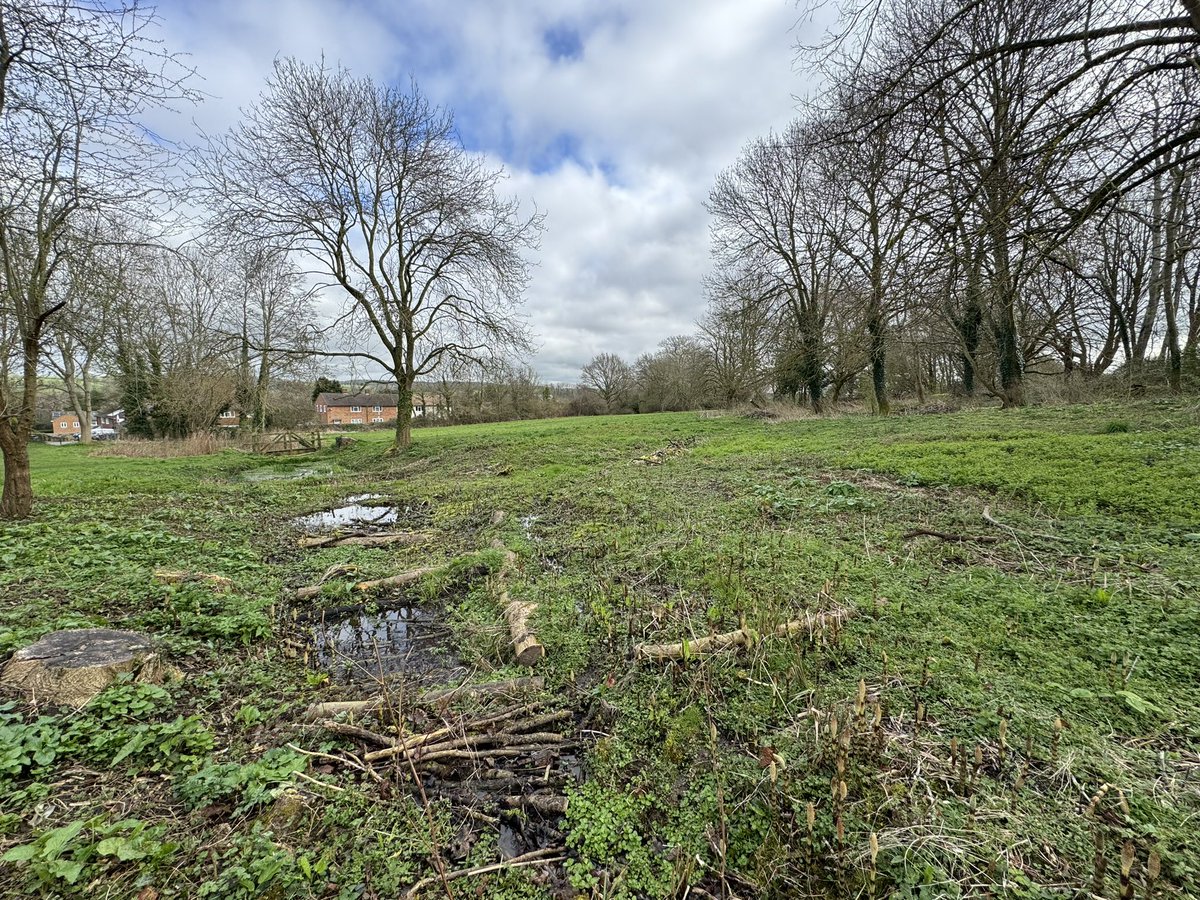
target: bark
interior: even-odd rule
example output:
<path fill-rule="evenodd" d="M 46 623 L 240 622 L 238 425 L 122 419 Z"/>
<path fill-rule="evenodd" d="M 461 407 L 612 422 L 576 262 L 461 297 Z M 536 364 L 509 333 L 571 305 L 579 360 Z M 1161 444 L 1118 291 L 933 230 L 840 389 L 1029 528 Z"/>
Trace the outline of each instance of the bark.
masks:
<path fill-rule="evenodd" d="M 4 464 L 4 482 L 3 493 L 0 497 L 0 519 L 24 519 L 32 515 L 33 497 L 28 446 L 32 433 L 37 391 L 37 371 L 42 325 L 47 314 L 40 318 L 22 343 L 24 352 L 21 403 L 14 413 L 4 415 L 0 420 L 0 449 Z M 3 387 L 0 385 L 0 403 L 3 402 Z"/>
<path fill-rule="evenodd" d="M 869 352 L 872 385 L 875 395 L 877 414 L 885 416 L 891 412 L 887 389 L 886 376 L 886 329 L 881 312 L 875 310 L 868 320 Z"/>

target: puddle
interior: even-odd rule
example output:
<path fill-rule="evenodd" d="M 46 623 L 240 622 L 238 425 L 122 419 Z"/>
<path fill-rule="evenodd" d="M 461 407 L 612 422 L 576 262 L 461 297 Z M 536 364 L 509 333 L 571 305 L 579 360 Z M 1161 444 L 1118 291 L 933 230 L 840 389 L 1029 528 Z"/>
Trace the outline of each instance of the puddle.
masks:
<path fill-rule="evenodd" d="M 309 532 L 320 532 L 352 527 L 363 529 L 390 527 L 398 522 L 399 510 L 393 506 L 368 504 L 367 501 L 380 499 L 379 494 L 364 494 L 346 498 L 345 505 L 331 510 L 321 511 L 298 517 L 292 521 L 296 527 Z"/>
<path fill-rule="evenodd" d="M 441 648 L 449 632 L 429 610 L 411 606 L 401 606 L 372 612 L 354 609 L 339 612 L 328 611 L 323 619 L 311 626 L 315 665 L 329 672 L 338 681 L 376 680 L 384 676 L 400 674 L 418 678 L 436 673 L 442 678 L 453 665 Z"/>

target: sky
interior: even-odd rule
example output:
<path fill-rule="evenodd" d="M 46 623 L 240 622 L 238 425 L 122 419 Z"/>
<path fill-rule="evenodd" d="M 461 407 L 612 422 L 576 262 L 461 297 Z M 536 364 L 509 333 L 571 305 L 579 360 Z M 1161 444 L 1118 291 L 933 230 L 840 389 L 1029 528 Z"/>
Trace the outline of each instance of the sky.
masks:
<path fill-rule="evenodd" d="M 786 125 L 809 86 L 794 65 L 796 44 L 817 39 L 823 24 L 791 0 L 376 0 L 160 0 L 164 45 L 189 55 L 207 99 L 186 118 L 209 135 L 225 131 L 258 96 L 277 56 L 342 64 L 355 74 L 406 85 L 411 79 L 434 101 L 452 110 L 464 145 L 507 170 L 504 190 L 547 216 L 523 308 L 538 348 L 529 361 L 544 381 L 575 383 L 582 365 L 599 352 L 615 352 L 631 362 L 671 335 L 692 332 L 705 307 L 702 280 L 709 267 L 708 217 L 703 203 L 714 180 L 749 139 Z"/>

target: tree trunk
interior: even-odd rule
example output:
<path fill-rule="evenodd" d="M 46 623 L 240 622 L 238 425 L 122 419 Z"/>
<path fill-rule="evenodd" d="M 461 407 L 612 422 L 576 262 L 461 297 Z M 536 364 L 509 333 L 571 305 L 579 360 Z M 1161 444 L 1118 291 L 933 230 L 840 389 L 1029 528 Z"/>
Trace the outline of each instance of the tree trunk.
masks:
<path fill-rule="evenodd" d="M 33 499 L 30 464 L 28 451 L 29 429 L 22 426 L 21 417 L 13 417 L 16 421 L 11 420 L 0 422 L 0 451 L 3 457 L 4 476 L 3 493 L 0 499 L 0 519 L 23 519 L 31 516 Z"/>
<path fill-rule="evenodd" d="M 886 379 L 886 329 L 881 315 L 877 311 L 868 320 L 869 339 L 869 351 L 872 385 L 875 396 L 875 410 L 877 414 L 885 416 L 890 413 L 890 405 L 888 397 Z"/>
<path fill-rule="evenodd" d="M 398 379 L 399 388 L 396 427 L 394 447 L 398 449 L 406 449 L 411 446 L 413 399 L 413 381 L 410 377 L 402 380 Z"/>

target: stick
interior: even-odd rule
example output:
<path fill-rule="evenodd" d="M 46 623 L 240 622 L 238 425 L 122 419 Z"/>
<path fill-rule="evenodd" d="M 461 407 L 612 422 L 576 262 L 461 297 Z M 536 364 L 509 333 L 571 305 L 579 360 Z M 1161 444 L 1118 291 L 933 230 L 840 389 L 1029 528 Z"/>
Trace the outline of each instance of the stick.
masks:
<path fill-rule="evenodd" d="M 411 545 L 430 540 L 431 536 L 425 533 L 396 533 L 392 534 L 366 534 L 311 536 L 299 538 L 297 547 L 309 549 L 344 546 L 353 546 L 374 547 L 394 545 Z"/>
<path fill-rule="evenodd" d="M 922 536 L 934 537 L 947 542 L 966 543 L 996 543 L 1000 539 L 994 536 L 978 536 L 962 535 L 944 532 L 923 528 L 916 528 L 904 534 L 902 539 L 907 540 Z"/>
<path fill-rule="evenodd" d="M 401 895 L 406 900 L 413 900 L 421 890 L 432 885 L 464 877 L 476 876 L 506 869 L 535 865 L 541 863 L 549 864 L 564 861 L 566 856 L 554 856 L 563 852 L 563 847 L 539 849 L 501 862 L 473 868 L 457 870 L 423 878 L 416 882 Z"/>
<path fill-rule="evenodd" d="M 636 659 L 677 659 L 749 646 L 759 636 L 750 629 L 740 629 L 733 632 L 702 637 L 678 643 L 660 644 L 637 644 L 634 649 Z M 781 625 L 767 634 L 779 637 L 784 637 L 806 633 L 812 636 L 828 627 L 845 621 L 852 614 L 849 609 L 841 608 L 826 612 L 806 615 L 805 619 L 795 620 Z"/>

